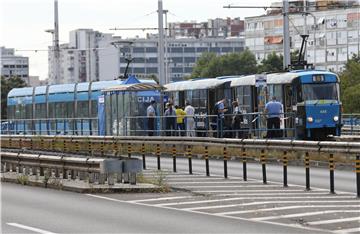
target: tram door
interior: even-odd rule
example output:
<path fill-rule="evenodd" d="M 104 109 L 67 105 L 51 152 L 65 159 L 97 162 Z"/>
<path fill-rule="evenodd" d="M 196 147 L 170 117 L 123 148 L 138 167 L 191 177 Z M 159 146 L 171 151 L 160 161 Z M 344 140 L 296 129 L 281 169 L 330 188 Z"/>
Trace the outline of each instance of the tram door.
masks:
<path fill-rule="evenodd" d="M 293 137 L 294 135 L 294 131 L 291 129 L 294 128 L 294 116 L 290 113 L 292 113 L 292 100 L 293 100 L 292 96 L 293 94 L 292 87 L 290 84 L 286 84 L 285 86 L 284 84 L 284 93 L 283 91 L 284 96 L 283 101 L 284 99 L 283 107 L 284 105 L 284 113 L 287 113 L 284 115 L 284 119 L 285 129 L 287 129 L 285 132 L 285 137 Z"/>

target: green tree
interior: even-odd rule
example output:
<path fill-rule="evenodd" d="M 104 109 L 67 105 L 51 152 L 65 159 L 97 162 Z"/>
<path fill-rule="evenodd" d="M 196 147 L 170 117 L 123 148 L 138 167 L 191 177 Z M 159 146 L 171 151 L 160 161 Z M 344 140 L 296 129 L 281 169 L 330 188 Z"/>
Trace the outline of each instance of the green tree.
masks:
<path fill-rule="evenodd" d="M 360 55 L 355 55 L 352 59 L 347 62 L 345 66 L 345 70 L 340 74 L 341 94 L 341 99 L 343 107 L 345 113 L 360 113 L 360 59 Z"/>
<path fill-rule="evenodd" d="M 257 69 L 255 56 L 248 50 L 246 50 L 240 53 L 231 53 L 220 56 L 216 56 L 214 53 L 205 53 L 201 56 L 193 70 L 191 77 L 193 78 L 200 77 L 213 77 L 231 75 L 243 75 L 256 73 Z"/>
<path fill-rule="evenodd" d="M 206 52 L 201 55 L 201 57 L 197 60 L 196 64 L 193 69 L 191 76 L 191 78 L 204 77 L 208 74 L 208 70 L 209 64 L 210 62 L 217 59 L 217 57 L 215 53 Z"/>
<path fill-rule="evenodd" d="M 278 72 L 283 71 L 283 55 L 278 55 L 274 52 L 270 54 L 264 59 L 263 59 L 261 63 L 258 67 L 258 73 L 269 72 Z"/>
<path fill-rule="evenodd" d="M 26 85 L 25 81 L 19 77 L 15 76 L 17 77 L 4 78 L 6 77 L 1 76 L 1 119 L 7 119 L 7 96 L 10 90 L 14 88 L 18 88 L 25 87 Z"/>

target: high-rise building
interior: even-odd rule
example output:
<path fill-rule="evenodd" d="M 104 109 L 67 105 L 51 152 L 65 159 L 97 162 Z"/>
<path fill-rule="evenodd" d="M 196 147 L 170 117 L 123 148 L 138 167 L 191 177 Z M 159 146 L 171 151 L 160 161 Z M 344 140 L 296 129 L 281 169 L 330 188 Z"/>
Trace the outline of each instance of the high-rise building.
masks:
<path fill-rule="evenodd" d="M 16 55 L 15 54 L 15 49 L 12 48 L 0 47 L 1 55 L 0 53 L 0 58 L 1 76 L 8 78 L 16 76 L 22 78 L 27 84 L 29 81 L 29 58 L 24 56 Z"/>
<path fill-rule="evenodd" d="M 324 5 L 323 1 L 308 2 L 307 12 L 311 13 L 304 20 L 303 7 L 300 3 L 301 1 L 293 1 L 300 4 L 290 10 L 290 39 L 291 51 L 300 50 L 302 39 L 300 35 L 306 32 L 309 36 L 306 46 L 305 58 L 308 63 L 312 63 L 319 69 L 324 69 L 336 71 L 341 71 L 348 59 L 355 54 L 359 54 L 360 48 L 360 6 L 356 6 L 354 1 L 350 1 L 341 9 L 334 7 L 338 1 L 327 1 L 329 5 Z M 283 53 L 283 16 L 278 12 L 271 11 L 266 15 L 245 18 L 245 44 L 255 55 L 259 62 L 269 54 L 275 52 L 279 54 Z M 294 2 L 290 2 L 290 5 Z"/>
<path fill-rule="evenodd" d="M 106 34 L 90 29 L 78 29 L 70 32 L 70 36 L 69 43 L 63 44 L 60 45 L 60 83 L 84 82 L 89 81 L 96 81 L 100 80 L 99 75 L 99 49 L 99 42 L 105 38 L 112 38 L 111 34 Z M 49 68 L 49 83 L 54 84 L 54 59 L 52 47 L 50 47 L 48 60 Z"/>

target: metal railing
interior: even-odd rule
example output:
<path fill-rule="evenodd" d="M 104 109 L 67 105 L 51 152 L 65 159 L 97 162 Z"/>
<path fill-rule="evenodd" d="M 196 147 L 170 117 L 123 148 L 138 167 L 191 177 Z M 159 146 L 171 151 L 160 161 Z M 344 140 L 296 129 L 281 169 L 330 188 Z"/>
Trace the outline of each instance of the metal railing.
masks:
<path fill-rule="evenodd" d="M 343 123 L 342 132 L 345 133 L 347 135 L 360 135 L 360 114 L 353 113 L 355 114 L 343 114 L 342 117 L 342 125 Z"/>
<path fill-rule="evenodd" d="M 135 159 L 129 160 L 94 158 L 69 157 L 38 154 L 33 154 L 18 152 L 17 153 L 0 151 L 1 163 L 1 173 L 14 172 L 27 176 L 34 175 L 38 178 L 41 176 L 48 178 L 77 179 L 76 178 L 78 174 L 80 180 L 87 180 L 91 183 L 95 183 L 104 184 L 107 179 L 109 185 L 114 185 L 115 181 L 120 182 L 130 182 L 130 184 L 136 184 L 136 173 L 141 171 L 141 162 Z"/>
<path fill-rule="evenodd" d="M 1 134 L 21 134 L 25 135 L 27 134 L 36 135 L 98 135 L 98 118 L 51 118 L 47 119 L 44 118 L 40 119 L 17 119 L 1 120 Z"/>
<path fill-rule="evenodd" d="M 216 115 L 197 114 L 193 116 L 184 116 L 184 123 L 178 124 L 175 117 L 158 116 L 152 119 L 154 122 L 154 130 L 149 130 L 149 118 L 145 116 L 126 116 L 122 118 L 115 118 L 111 123 L 109 119 L 105 120 L 100 127 L 99 118 L 74 118 L 40 119 L 22 119 L 2 120 L 1 129 L 1 134 L 62 135 L 99 135 L 130 136 L 145 136 L 149 135 L 160 136 L 184 136 L 238 138 L 242 139 L 251 138 L 259 139 L 266 138 L 268 130 L 266 123 L 266 114 L 257 112 L 242 114 L 242 121 L 235 128 L 232 122 L 233 115 L 230 114 L 224 115 L 224 118 L 220 118 Z M 294 113 L 284 113 L 281 118 L 280 128 L 277 132 L 277 138 L 286 139 L 293 139 L 297 134 L 295 124 L 295 118 Z M 348 135 L 360 135 L 360 114 L 344 114 L 342 117 L 342 133 Z M 193 120 L 192 127 L 189 127 L 189 120 Z M 101 127 L 104 131 L 100 134 Z M 167 124 L 172 121 L 174 124 Z"/>
<path fill-rule="evenodd" d="M 288 187 L 287 178 L 287 166 L 290 161 L 299 161 L 299 155 L 305 168 L 305 179 L 306 189 L 310 190 L 310 175 L 311 161 L 328 163 L 329 169 L 330 193 L 335 193 L 334 176 L 335 164 L 344 161 L 355 166 L 357 195 L 360 198 L 360 143 L 348 142 L 312 141 L 261 139 L 235 139 L 196 137 L 163 137 L 155 136 L 151 137 L 135 136 L 125 136 L 121 137 L 107 136 L 103 137 L 95 136 L 81 137 L 83 136 L 32 136 L 10 135 L 1 135 L 1 147 L 12 149 L 42 150 L 60 152 L 69 152 L 91 156 L 116 157 L 127 155 L 129 158 L 135 155 L 142 157 L 143 163 L 143 168 L 146 169 L 146 157 L 151 156 L 155 156 L 157 160 L 157 169 L 161 170 L 161 158 L 171 156 L 173 159 L 173 169 L 176 173 L 176 158 L 182 156 L 188 159 L 189 174 L 192 174 L 192 159 L 193 155 L 197 155 L 205 160 L 206 176 L 210 176 L 209 160 L 211 157 L 222 158 L 224 162 L 224 177 L 228 178 L 228 172 L 227 161 L 232 159 L 243 162 L 243 179 L 247 181 L 247 169 L 246 165 L 249 160 L 258 159 L 262 166 L 263 183 L 267 184 L 266 169 L 267 161 L 281 162 L 283 166 L 283 185 Z"/>

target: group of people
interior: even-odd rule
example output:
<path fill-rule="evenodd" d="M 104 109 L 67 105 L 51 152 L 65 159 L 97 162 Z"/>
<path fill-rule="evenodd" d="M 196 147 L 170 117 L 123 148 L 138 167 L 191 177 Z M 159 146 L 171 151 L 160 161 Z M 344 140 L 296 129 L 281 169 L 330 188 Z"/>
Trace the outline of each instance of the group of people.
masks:
<path fill-rule="evenodd" d="M 275 138 L 282 137 L 282 132 L 280 129 L 280 123 L 281 115 L 283 115 L 283 105 L 273 96 L 271 101 L 267 102 L 265 106 L 264 113 L 266 117 L 267 123 L 267 131 L 266 138 Z M 230 131 L 226 132 L 231 132 L 230 137 L 237 138 L 247 138 L 248 129 L 240 127 L 244 120 L 244 111 L 240 107 L 238 101 L 232 101 L 232 107 L 233 112 L 231 118 L 231 126 L 229 126 Z M 217 136 L 220 138 L 224 137 L 225 114 L 228 110 L 225 104 L 227 99 L 223 98 L 215 104 L 215 113 L 217 116 Z"/>
<path fill-rule="evenodd" d="M 165 130 L 166 136 L 186 136 L 184 135 L 195 137 L 195 119 L 194 121 L 195 110 L 193 106 L 187 100 L 185 110 L 177 105 L 174 106 L 172 102 L 167 102 L 164 114 Z M 147 107 L 148 129 L 148 135 L 153 137 L 156 123 L 156 102 L 151 100 L 151 104 Z"/>
<path fill-rule="evenodd" d="M 194 117 L 195 113 L 195 109 L 191 105 L 189 101 L 186 101 L 186 107 L 183 109 L 177 105 L 174 106 L 172 102 L 167 102 L 164 114 L 165 129 L 166 136 L 185 136 L 185 135 L 193 137 L 195 136 L 195 121 Z M 231 118 L 231 125 L 230 127 L 231 131 L 224 131 L 225 123 L 225 113 L 229 111 L 226 107 L 226 99 L 224 98 L 215 104 L 216 123 L 217 137 L 221 138 L 224 137 L 224 132 L 231 132 L 230 137 L 239 138 L 246 138 L 248 133 L 248 129 L 240 127 L 244 120 L 244 112 L 240 107 L 237 101 L 232 101 L 232 108 L 233 112 Z M 281 103 L 276 100 L 274 96 L 270 102 L 266 103 L 264 113 L 267 118 L 267 138 L 272 138 L 281 137 L 280 122 L 280 118 L 283 113 L 283 107 Z M 153 137 L 156 126 L 156 102 L 152 100 L 147 109 L 148 127 L 148 135 Z"/>

